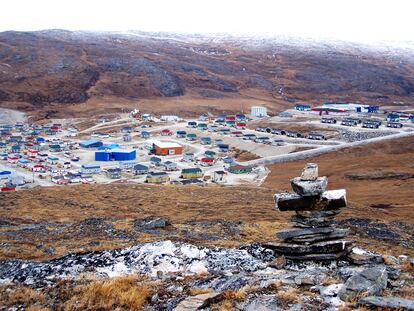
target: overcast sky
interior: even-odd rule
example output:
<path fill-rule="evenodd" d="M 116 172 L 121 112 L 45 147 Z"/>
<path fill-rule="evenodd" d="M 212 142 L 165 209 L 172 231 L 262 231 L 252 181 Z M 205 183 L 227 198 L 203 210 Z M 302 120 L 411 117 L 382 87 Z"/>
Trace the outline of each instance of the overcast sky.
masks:
<path fill-rule="evenodd" d="M 264 33 L 274 35 L 302 36 L 320 38 L 329 38 L 350 41 L 366 42 L 385 41 L 414 41 L 414 0 L 283 0 L 202 0 L 91 0 L 1 0 L 0 13 L 0 31 L 11 30 L 32 30 L 51 29 L 120 31 L 129 30 L 204 33 L 228 32 L 233 33 Z"/>

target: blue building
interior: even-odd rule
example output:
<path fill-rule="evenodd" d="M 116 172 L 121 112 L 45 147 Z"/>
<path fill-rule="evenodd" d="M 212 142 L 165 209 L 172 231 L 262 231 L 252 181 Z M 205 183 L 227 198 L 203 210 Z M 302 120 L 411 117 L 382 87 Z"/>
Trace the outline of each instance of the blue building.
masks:
<path fill-rule="evenodd" d="M 136 158 L 136 150 L 125 150 L 115 149 L 117 150 L 96 151 L 95 154 L 95 161 L 128 161 L 135 160 Z"/>
<path fill-rule="evenodd" d="M 79 143 L 79 146 L 85 148 L 97 148 L 103 146 L 103 143 L 100 141 L 94 139 L 90 139 Z"/>

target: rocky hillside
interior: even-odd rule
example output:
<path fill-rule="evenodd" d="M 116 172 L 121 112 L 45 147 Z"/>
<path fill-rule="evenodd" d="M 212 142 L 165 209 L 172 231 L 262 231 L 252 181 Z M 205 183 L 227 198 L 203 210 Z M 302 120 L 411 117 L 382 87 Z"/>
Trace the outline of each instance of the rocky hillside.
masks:
<path fill-rule="evenodd" d="M 378 103 L 409 102 L 414 98 L 414 50 L 402 50 L 386 48 L 377 49 L 341 43 L 332 44 L 272 39 L 221 37 L 184 37 L 175 35 L 133 32 L 127 33 L 99 33 L 51 30 L 36 32 L 0 32 L 0 102 L 24 102 L 40 107 L 50 103 L 80 103 L 92 98 L 112 97 L 134 100 L 162 97 L 177 97 L 188 95 L 205 98 L 221 98 L 234 95 L 265 96 L 277 102 L 289 102 L 297 100 L 316 102 L 332 99 Z"/>

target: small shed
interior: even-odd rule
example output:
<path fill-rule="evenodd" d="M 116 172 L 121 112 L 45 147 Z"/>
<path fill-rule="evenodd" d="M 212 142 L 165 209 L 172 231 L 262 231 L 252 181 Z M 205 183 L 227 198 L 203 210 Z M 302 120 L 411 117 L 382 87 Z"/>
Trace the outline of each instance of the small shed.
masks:
<path fill-rule="evenodd" d="M 146 131 L 142 131 L 140 137 L 141 135 L 141 138 L 147 139 L 145 138 L 150 138 L 151 135 L 150 132 Z"/>
<path fill-rule="evenodd" d="M 227 173 L 224 171 L 220 170 L 218 171 L 214 171 L 212 177 L 212 181 L 216 183 L 222 183 L 226 181 L 226 177 Z"/>

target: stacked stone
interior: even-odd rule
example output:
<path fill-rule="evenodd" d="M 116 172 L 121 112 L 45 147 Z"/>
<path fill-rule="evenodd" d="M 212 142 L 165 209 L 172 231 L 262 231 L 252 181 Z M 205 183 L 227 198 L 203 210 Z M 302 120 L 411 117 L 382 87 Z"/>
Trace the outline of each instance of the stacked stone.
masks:
<path fill-rule="evenodd" d="M 328 181 L 327 177 L 318 177 L 318 165 L 313 163 L 308 163 L 303 170 L 301 177 L 296 177 L 291 180 L 291 184 L 292 188 L 295 193 L 280 193 L 275 195 L 276 207 L 279 211 L 294 211 L 296 215 L 292 215 L 291 222 L 294 228 L 278 232 L 276 235 L 282 242 L 270 243 L 266 246 L 272 249 L 278 254 L 283 255 L 288 259 L 297 260 L 335 260 L 345 255 L 350 251 L 352 244 L 350 241 L 342 240 L 349 232 L 345 229 L 336 228 L 333 224 L 335 216 L 339 214 L 342 208 L 347 206 L 345 189 L 326 191 Z"/>

